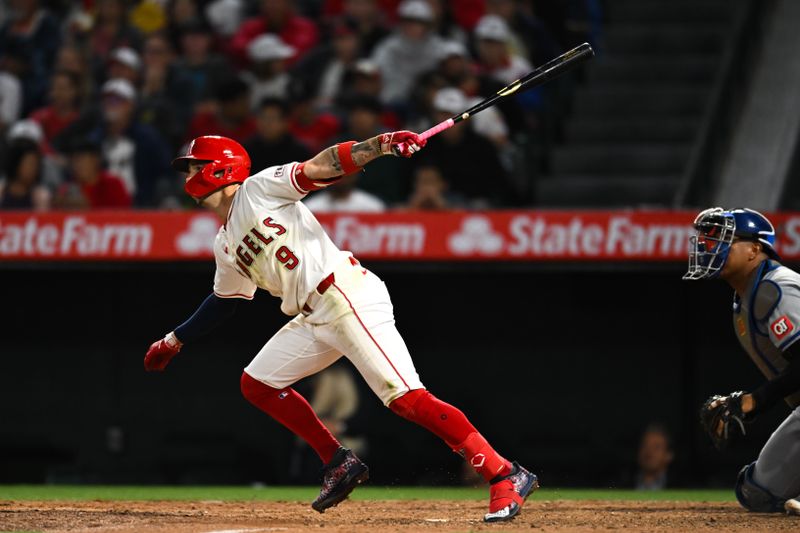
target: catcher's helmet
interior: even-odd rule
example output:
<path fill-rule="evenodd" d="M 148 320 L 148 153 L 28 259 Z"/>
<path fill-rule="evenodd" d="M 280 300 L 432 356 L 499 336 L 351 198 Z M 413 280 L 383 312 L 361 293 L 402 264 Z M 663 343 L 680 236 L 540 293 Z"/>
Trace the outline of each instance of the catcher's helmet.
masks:
<path fill-rule="evenodd" d="M 172 163 L 172 169 L 182 172 L 188 172 L 190 162 L 206 163 L 202 169 L 189 177 L 185 185 L 185 191 L 191 196 L 197 199 L 202 199 L 219 190 L 229 185 L 241 183 L 249 176 L 251 161 L 245 149 L 237 142 L 229 138 L 218 136 L 204 136 L 194 139 L 189 145 L 186 155 L 175 159 Z"/>
<path fill-rule="evenodd" d="M 688 280 L 709 279 L 717 277 L 726 262 L 734 237 L 761 243 L 764 252 L 772 259 L 780 259 L 775 249 L 775 231 L 771 222 L 762 214 L 752 209 L 740 208 L 726 210 L 717 207 L 704 210 L 698 214 L 693 224 L 697 233 L 690 238 L 689 267 L 683 278 Z"/>

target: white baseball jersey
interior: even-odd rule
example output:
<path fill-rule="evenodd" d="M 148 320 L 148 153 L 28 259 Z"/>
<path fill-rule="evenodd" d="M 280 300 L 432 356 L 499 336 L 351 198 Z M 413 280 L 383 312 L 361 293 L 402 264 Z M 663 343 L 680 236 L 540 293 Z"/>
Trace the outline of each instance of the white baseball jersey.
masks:
<path fill-rule="evenodd" d="M 323 279 L 351 255 L 338 249 L 308 208 L 299 201 L 308 194 L 296 182 L 294 174 L 297 163 L 293 163 L 268 168 L 248 178 L 241 186 L 236 194 L 225 224 L 218 232 L 214 246 L 216 265 L 214 292 L 218 297 L 252 299 L 257 286 L 282 299 L 281 310 L 288 315 L 295 315 L 300 312 L 309 295 Z"/>

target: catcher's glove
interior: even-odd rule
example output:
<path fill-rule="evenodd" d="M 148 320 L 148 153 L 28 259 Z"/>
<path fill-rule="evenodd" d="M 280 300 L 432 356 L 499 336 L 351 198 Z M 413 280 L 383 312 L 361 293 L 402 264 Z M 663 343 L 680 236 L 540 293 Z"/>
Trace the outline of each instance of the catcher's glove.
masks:
<path fill-rule="evenodd" d="M 700 418 L 701 424 L 710 437 L 715 447 L 719 450 L 723 450 L 731 439 L 739 432 L 743 437 L 746 433 L 744 422 L 750 421 L 743 412 L 741 402 L 745 391 L 736 391 L 727 396 L 714 395 L 707 400 L 700 409 Z"/>

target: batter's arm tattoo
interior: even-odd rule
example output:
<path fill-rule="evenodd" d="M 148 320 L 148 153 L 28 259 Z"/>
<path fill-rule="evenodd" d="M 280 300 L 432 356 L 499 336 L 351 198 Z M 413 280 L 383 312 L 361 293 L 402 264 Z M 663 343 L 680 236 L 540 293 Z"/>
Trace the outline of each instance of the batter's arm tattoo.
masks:
<path fill-rule="evenodd" d="M 381 151 L 381 147 L 379 137 L 377 136 L 353 145 L 351 151 L 353 162 L 359 166 L 364 166 L 371 161 L 383 155 Z"/>
<path fill-rule="evenodd" d="M 339 148 L 337 144 L 324 150 L 311 159 L 306 162 L 304 166 L 304 172 L 309 179 L 314 180 L 323 180 L 334 177 L 341 176 L 344 172 L 343 166 L 339 154 Z M 383 155 L 381 151 L 380 141 L 378 135 L 365 141 L 353 144 L 350 149 L 351 151 L 352 162 L 358 167 L 362 167 L 371 161 Z"/>

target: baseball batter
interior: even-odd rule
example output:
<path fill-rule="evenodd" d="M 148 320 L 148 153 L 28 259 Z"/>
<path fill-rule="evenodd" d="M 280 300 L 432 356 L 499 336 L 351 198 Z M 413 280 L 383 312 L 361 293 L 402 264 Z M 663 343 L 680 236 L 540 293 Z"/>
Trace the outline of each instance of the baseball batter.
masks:
<path fill-rule="evenodd" d="M 734 330 L 743 348 L 768 380 L 750 393 L 739 391 L 726 396 L 712 396 L 701 409 L 701 420 L 716 446 L 722 450 L 730 438 L 739 433 L 745 434 L 745 424 L 784 399 L 793 411 L 773 433 L 761 451 L 756 461 L 743 467 L 739 473 L 735 491 L 741 505 L 750 511 L 800 513 L 800 361 L 800 278 L 800 274 L 780 264 L 775 248 L 775 231 L 769 220 L 755 210 L 711 208 L 701 212 L 694 221 L 696 233 L 692 240 L 688 271 L 683 279 L 691 280 L 720 278 L 729 283 L 734 290 L 733 315 Z"/>
<path fill-rule="evenodd" d="M 430 394 L 421 382 L 405 344 L 395 326 L 392 304 L 385 284 L 350 254 L 337 248 L 301 200 L 310 192 L 327 187 L 346 174 L 356 172 L 372 160 L 388 154 L 409 157 L 425 145 L 425 140 L 412 132 L 402 131 L 379 135 L 363 142 L 346 142 L 328 148 L 309 160 L 271 167 L 250 176 L 250 158 L 242 146 L 228 138 L 213 136 L 199 137 L 190 144 L 186 155 L 175 160 L 172 167 L 186 174 L 185 191 L 199 203 L 217 214 L 223 223 L 213 245 L 216 263 L 213 291 L 189 319 L 150 347 L 144 359 L 145 369 L 161 371 L 185 344 L 196 340 L 232 313 L 238 300 L 251 300 L 259 287 L 282 299 L 281 311 L 294 318 L 272 336 L 241 375 L 241 390 L 246 399 L 306 441 L 318 454 L 325 466 L 321 491 L 311 506 L 320 513 L 344 500 L 353 489 L 368 478 L 368 467 L 349 450 L 343 448 L 317 417 L 306 400 L 291 387 L 298 380 L 325 369 L 343 355 L 351 361 L 381 401 L 395 413 L 428 429 L 461 455 L 491 484 L 488 522 L 509 520 L 518 514 L 527 496 L 538 487 L 537 477 L 515 462 L 510 462 L 497 453 L 461 411 Z"/>

